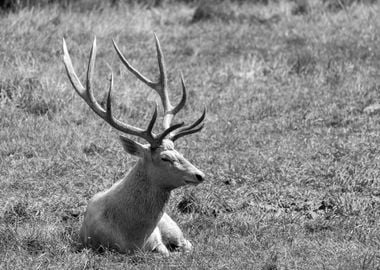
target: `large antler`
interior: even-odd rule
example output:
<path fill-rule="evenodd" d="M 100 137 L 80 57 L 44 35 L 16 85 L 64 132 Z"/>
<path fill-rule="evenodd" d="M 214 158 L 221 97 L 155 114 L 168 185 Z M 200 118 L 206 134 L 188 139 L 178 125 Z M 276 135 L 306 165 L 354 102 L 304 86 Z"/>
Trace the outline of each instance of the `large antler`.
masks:
<path fill-rule="evenodd" d="M 200 127 L 196 127 L 205 119 L 205 111 L 199 119 L 190 125 L 183 127 L 184 123 L 177 124 L 170 126 L 171 121 L 177 112 L 182 109 L 186 101 L 186 88 L 182 76 L 181 77 L 183 92 L 182 98 L 179 104 L 175 107 L 171 106 L 166 87 L 167 83 L 166 72 L 164 64 L 163 57 L 159 42 L 155 35 L 160 75 L 160 80 L 155 83 L 149 80 L 132 67 L 124 57 L 114 41 L 114 45 L 117 52 L 122 61 L 133 74 L 139 79 L 158 92 L 162 101 L 164 109 L 164 131 L 157 135 L 152 132 L 157 116 L 157 103 L 154 112 L 146 130 L 124 123 L 113 117 L 112 113 L 111 98 L 111 94 L 113 86 L 113 76 L 111 72 L 110 82 L 106 105 L 105 109 L 99 104 L 93 94 L 92 83 L 93 72 L 95 64 L 96 52 L 96 37 L 92 46 L 88 65 L 86 81 L 86 88 L 82 85 L 74 70 L 71 59 L 68 52 L 65 40 L 63 38 L 63 49 L 64 55 L 63 59 L 68 76 L 75 90 L 85 101 L 96 114 L 116 129 L 124 133 L 137 136 L 142 138 L 149 142 L 152 147 L 158 147 L 166 136 L 170 134 L 170 139 L 175 140 L 182 136 L 200 131 L 203 127 L 203 123 Z"/>
<path fill-rule="evenodd" d="M 169 128 L 172 120 L 177 113 L 183 108 L 186 102 L 187 97 L 186 88 L 183 77 L 181 72 L 182 97 L 178 105 L 174 107 L 171 103 L 168 95 L 167 86 L 167 76 L 163 53 L 162 52 L 161 45 L 155 33 L 154 35 L 156 46 L 157 55 L 159 70 L 159 80 L 156 82 L 151 81 L 143 75 L 128 62 L 118 47 L 115 41 L 113 39 L 113 44 L 116 51 L 119 57 L 128 70 L 133 74 L 140 80 L 158 93 L 161 99 L 164 111 L 163 125 L 164 129 Z M 175 132 L 169 132 L 170 134 L 169 138 L 173 141 L 183 136 L 194 133 L 200 131 L 203 127 L 203 123 L 201 126 L 197 127 L 205 118 L 206 110 L 204 109 L 202 116 L 192 124 L 184 127 L 180 129 Z"/>

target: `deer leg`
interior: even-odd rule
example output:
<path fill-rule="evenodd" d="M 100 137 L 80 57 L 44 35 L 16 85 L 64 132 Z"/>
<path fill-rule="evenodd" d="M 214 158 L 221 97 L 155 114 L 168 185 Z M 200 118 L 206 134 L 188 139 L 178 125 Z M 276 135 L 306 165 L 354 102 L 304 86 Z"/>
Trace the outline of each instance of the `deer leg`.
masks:
<path fill-rule="evenodd" d="M 162 217 L 157 226 L 161 234 L 161 237 L 163 242 L 169 249 L 170 250 L 174 250 L 179 249 L 187 252 L 192 250 L 192 244 L 186 239 L 185 238 L 181 230 L 175 222 L 170 217 L 170 216 L 165 213 L 164 213 Z"/>
<path fill-rule="evenodd" d="M 155 251 L 165 256 L 167 256 L 169 255 L 169 251 L 163 242 L 160 230 L 159 230 L 157 226 L 152 233 L 146 241 L 145 240 L 144 249 L 145 249 L 149 251 Z"/>

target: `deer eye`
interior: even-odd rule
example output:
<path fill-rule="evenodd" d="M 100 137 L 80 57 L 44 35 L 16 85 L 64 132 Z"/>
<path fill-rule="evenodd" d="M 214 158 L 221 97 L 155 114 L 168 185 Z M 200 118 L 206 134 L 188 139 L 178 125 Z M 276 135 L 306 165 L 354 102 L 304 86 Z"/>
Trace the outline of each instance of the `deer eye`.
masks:
<path fill-rule="evenodd" d="M 166 157 L 161 157 L 161 160 L 165 162 L 169 162 L 171 163 L 174 162 L 170 159 Z"/>

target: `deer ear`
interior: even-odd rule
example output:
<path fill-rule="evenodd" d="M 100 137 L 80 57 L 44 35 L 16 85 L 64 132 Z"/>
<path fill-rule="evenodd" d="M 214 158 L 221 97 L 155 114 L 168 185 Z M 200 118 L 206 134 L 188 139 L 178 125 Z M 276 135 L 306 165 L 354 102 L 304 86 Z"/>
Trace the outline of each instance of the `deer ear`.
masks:
<path fill-rule="evenodd" d="M 142 158 L 143 157 L 146 150 L 146 148 L 145 146 L 126 137 L 122 136 L 120 136 L 120 139 L 124 149 L 125 149 L 126 152 L 132 155 L 137 156 Z"/>

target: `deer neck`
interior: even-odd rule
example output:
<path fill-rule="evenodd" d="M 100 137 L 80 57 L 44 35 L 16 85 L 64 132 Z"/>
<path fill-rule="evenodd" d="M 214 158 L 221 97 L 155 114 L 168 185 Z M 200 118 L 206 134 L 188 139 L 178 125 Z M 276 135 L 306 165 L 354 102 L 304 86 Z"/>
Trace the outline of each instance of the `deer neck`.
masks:
<path fill-rule="evenodd" d="M 136 222 L 147 223 L 154 223 L 155 226 L 163 214 L 165 205 L 170 197 L 170 190 L 165 189 L 153 184 L 154 180 L 149 177 L 147 173 L 147 169 L 144 160 L 139 160 L 135 166 L 123 180 L 117 184 L 112 195 L 115 197 L 114 202 L 117 202 L 119 211 L 124 212 L 124 217 L 129 217 L 133 216 L 133 218 Z"/>

